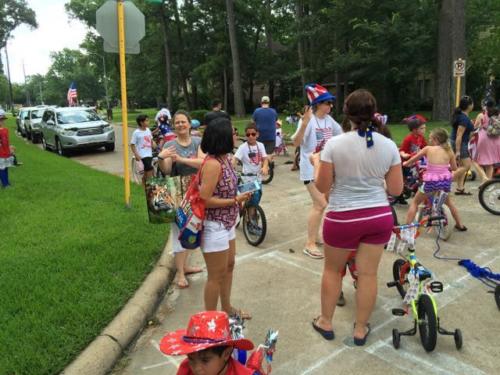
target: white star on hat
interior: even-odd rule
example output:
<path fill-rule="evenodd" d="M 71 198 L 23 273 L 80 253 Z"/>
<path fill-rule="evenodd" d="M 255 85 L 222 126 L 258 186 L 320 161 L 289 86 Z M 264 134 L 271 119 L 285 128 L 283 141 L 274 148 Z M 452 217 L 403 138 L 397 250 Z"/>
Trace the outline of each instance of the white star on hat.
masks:
<path fill-rule="evenodd" d="M 215 332 L 216 328 L 216 324 L 214 319 L 212 317 L 212 320 L 207 323 L 208 329 L 209 331 L 214 332 Z"/>

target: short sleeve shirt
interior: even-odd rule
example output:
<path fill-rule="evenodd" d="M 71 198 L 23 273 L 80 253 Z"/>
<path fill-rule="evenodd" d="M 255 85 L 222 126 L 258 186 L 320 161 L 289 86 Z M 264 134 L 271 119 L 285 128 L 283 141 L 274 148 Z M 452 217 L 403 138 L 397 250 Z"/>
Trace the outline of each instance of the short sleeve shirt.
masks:
<path fill-rule="evenodd" d="M 278 115 L 275 109 L 271 108 L 260 108 L 256 109 L 253 114 L 252 117 L 256 124 L 259 132 L 259 142 L 268 141 L 275 141 L 276 137 L 276 122 L 278 119 Z"/>
<path fill-rule="evenodd" d="M 130 144 L 135 146 L 141 158 L 152 157 L 152 134 L 150 129 L 140 130 L 142 129 L 137 129 L 133 132 L 132 139 Z"/>
<path fill-rule="evenodd" d="M 352 131 L 336 137 L 330 138 L 321 154 L 321 160 L 330 163 L 334 164 L 335 174 L 335 183 L 330 193 L 328 211 L 347 211 L 367 208 L 388 206 L 387 194 L 384 187 L 385 177 L 390 168 L 401 163 L 399 152 L 397 147 L 393 141 L 378 133 L 373 134 L 374 145 L 368 149 L 365 137 L 359 136 L 357 132 Z"/>
<path fill-rule="evenodd" d="M 178 155 L 184 158 L 197 158 L 198 152 L 199 147 L 201 143 L 201 138 L 197 137 L 191 137 L 191 143 L 187 146 L 182 146 L 175 140 L 170 141 L 165 143 L 164 149 L 174 146 Z M 172 169 L 171 176 L 186 176 L 195 174 L 198 170 L 190 166 L 180 163 L 174 163 Z"/>
<path fill-rule="evenodd" d="M 471 132 L 475 130 L 472 122 L 466 114 L 462 112 L 462 113 L 458 114 L 453 125 L 452 131 L 450 136 L 450 140 L 454 143 L 456 142 L 457 132 L 459 126 L 464 126 L 465 130 L 462 139 L 462 144 L 468 144 L 469 142 Z"/>
<path fill-rule="evenodd" d="M 400 151 L 402 151 L 412 156 L 416 154 L 427 145 L 425 139 L 422 135 L 410 133 L 404 139 L 400 147 Z"/>
<path fill-rule="evenodd" d="M 240 145 L 236 152 L 235 157 L 242 162 L 243 168 L 243 174 L 254 174 L 258 176 L 242 176 L 242 181 L 245 183 L 253 181 L 257 179 L 261 182 L 261 170 L 264 158 L 268 157 L 267 156 L 265 148 L 263 144 L 259 142 L 256 143 L 256 145 L 249 145 L 248 142 L 245 142 L 241 145 Z"/>

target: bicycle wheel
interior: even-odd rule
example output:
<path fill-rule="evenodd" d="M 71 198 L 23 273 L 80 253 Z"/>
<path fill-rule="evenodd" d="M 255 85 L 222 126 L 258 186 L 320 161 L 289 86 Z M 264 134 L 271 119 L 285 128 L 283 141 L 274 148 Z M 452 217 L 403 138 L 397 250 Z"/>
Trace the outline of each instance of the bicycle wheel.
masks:
<path fill-rule="evenodd" d="M 403 259 L 397 259 L 393 264 L 393 278 L 396 283 L 396 287 L 398 291 L 402 298 L 404 298 L 406 294 L 408 286 L 407 276 L 409 268 L 407 265 L 407 261 Z M 400 280 L 404 280 L 403 284 Z"/>
<path fill-rule="evenodd" d="M 481 187 L 479 191 L 479 201 L 482 207 L 489 212 L 495 215 L 500 215 L 500 179 L 497 178 L 484 183 Z"/>
<path fill-rule="evenodd" d="M 274 176 L 274 161 L 269 163 L 269 171 L 268 175 L 264 178 L 262 180 L 262 184 L 267 184 L 271 182 Z"/>
<path fill-rule="evenodd" d="M 446 241 L 451 237 L 453 230 L 452 231 L 452 226 L 450 224 L 451 217 L 451 212 L 448 207 L 448 206 L 443 205 L 441 209 L 442 209 L 442 215 L 444 216 L 444 220 L 439 221 L 439 222 L 436 228 L 439 234 L 439 238 L 445 241 Z"/>
<path fill-rule="evenodd" d="M 267 223 L 264 211 L 258 204 L 254 206 L 248 206 L 245 211 L 243 218 L 243 232 L 246 239 L 249 244 L 253 246 L 257 246 L 262 243 L 265 237 L 267 229 Z M 253 215 L 250 211 L 254 211 Z"/>
<path fill-rule="evenodd" d="M 433 304 L 430 296 L 426 294 L 421 294 L 418 300 L 418 326 L 422 345 L 427 352 L 432 352 L 435 348 L 437 340 L 437 319 Z"/>
<path fill-rule="evenodd" d="M 495 297 L 495 299 L 498 309 L 500 309 L 500 285 L 497 285 L 495 289 L 494 295 Z"/>

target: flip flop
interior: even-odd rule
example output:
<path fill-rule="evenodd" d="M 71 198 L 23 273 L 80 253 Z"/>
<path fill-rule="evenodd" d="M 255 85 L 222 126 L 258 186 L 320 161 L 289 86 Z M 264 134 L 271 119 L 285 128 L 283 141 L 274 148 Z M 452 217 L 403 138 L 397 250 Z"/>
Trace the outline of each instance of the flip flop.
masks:
<path fill-rule="evenodd" d="M 317 251 L 311 251 L 310 249 L 306 248 L 304 248 L 303 251 L 304 254 L 314 259 L 323 259 L 324 257 L 324 255 L 320 253 L 320 252 L 316 250 Z"/>
<path fill-rule="evenodd" d="M 199 273 L 203 271 L 204 270 L 200 267 L 191 267 L 186 270 L 185 268 L 184 274 L 187 275 Z"/>
<path fill-rule="evenodd" d="M 317 318 L 313 319 L 312 324 L 313 329 L 320 333 L 321 335 L 324 339 L 329 341 L 334 340 L 335 336 L 334 331 L 332 330 L 325 330 L 320 327 L 316 325 L 316 323 L 320 317 L 319 315 Z"/>
<path fill-rule="evenodd" d="M 241 309 L 239 309 L 232 307 L 231 310 L 231 314 L 229 315 L 236 315 L 240 317 L 241 319 L 246 320 L 250 320 L 252 319 L 252 315 L 250 313 L 246 312 Z"/>
<path fill-rule="evenodd" d="M 358 338 L 353 336 L 355 346 L 364 346 L 371 331 L 371 328 L 369 323 L 368 322 L 366 326 L 367 330 L 365 336 L 362 338 Z M 356 326 L 355 322 L 354 324 L 354 328 Z"/>
<path fill-rule="evenodd" d="M 469 192 L 464 191 L 466 190 L 464 189 L 455 189 L 457 190 L 453 193 L 456 195 L 459 195 L 470 196 L 473 194 Z"/>
<path fill-rule="evenodd" d="M 457 225 L 455 225 L 455 229 L 461 232 L 464 232 L 468 230 L 468 228 L 466 226 L 462 225 L 461 227 Z"/>

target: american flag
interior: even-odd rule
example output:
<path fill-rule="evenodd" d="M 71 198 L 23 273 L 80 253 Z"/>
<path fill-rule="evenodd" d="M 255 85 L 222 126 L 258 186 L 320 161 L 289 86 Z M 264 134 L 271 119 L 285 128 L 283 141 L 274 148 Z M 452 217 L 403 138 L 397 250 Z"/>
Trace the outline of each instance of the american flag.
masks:
<path fill-rule="evenodd" d="M 76 84 L 73 82 L 71 82 L 71 84 L 68 90 L 67 95 L 68 106 L 73 106 L 77 104 L 77 91 Z"/>

